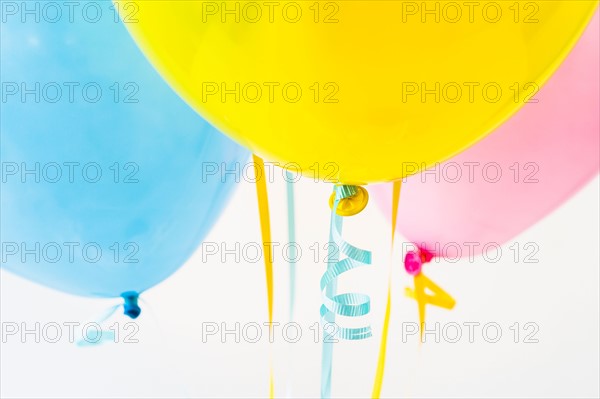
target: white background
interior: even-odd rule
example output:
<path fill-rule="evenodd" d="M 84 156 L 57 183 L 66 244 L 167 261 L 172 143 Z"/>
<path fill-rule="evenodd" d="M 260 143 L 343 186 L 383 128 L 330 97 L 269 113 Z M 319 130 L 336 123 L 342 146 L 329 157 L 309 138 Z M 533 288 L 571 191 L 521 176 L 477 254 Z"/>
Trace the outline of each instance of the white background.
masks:
<path fill-rule="evenodd" d="M 493 264 L 480 257 L 470 263 L 467 258 L 456 263 L 440 262 L 426 266 L 426 274 L 458 300 L 453 312 L 428 306 L 427 319 L 430 326 L 434 323 L 495 322 L 503 329 L 499 343 L 486 343 L 481 328 L 475 329 L 474 342 L 469 344 L 466 326 L 459 343 L 435 342 L 433 335 L 421 346 L 415 336 L 402 337 L 402 323 L 418 322 L 417 305 L 402 294 L 412 279 L 403 271 L 401 250 L 393 256 L 393 305 L 383 397 L 599 397 L 599 182 L 598 177 L 562 207 L 503 247 L 501 259 Z M 288 344 L 278 329 L 269 347 L 266 327 L 259 343 L 235 342 L 235 334 L 202 337 L 202 323 L 225 323 L 233 330 L 236 323 L 267 322 L 267 305 L 263 262 L 236 261 L 231 255 L 224 264 L 216 254 L 202 262 L 203 253 L 200 249 L 174 276 L 144 294 L 143 310 L 135 337 L 140 343 L 122 343 L 81 348 L 68 342 L 67 336 L 57 343 L 35 342 L 34 335 L 5 337 L 1 347 L 1 397 L 268 397 L 269 353 L 273 353 L 276 397 L 319 397 L 321 343 L 315 343 L 311 326 L 317 321 L 320 302 L 319 279 L 325 267 L 324 251 L 320 251 L 321 262 L 315 264 L 310 246 L 315 242 L 325 245 L 328 235 L 330 185 L 304 180 L 296 185 L 298 237 L 303 253 L 298 268 L 296 319 L 304 334 L 298 343 Z M 389 225 L 372 201 L 363 213 L 346 221 L 343 234 L 352 243 L 374 251 L 374 266 L 351 272 L 342 278 L 338 291 L 364 292 L 372 297 L 372 312 L 360 322 L 371 323 L 375 337 L 364 341 L 342 342 L 335 346 L 332 395 L 336 397 L 370 397 L 373 383 L 385 304 L 389 258 Z M 74 297 L 42 287 L 1 271 L 1 322 L 32 323 L 91 321 L 117 301 Z M 228 248 L 260 241 L 254 184 L 243 181 L 206 241 L 226 244 Z M 285 183 L 279 170 L 269 187 L 274 241 L 287 242 Z M 289 270 L 280 250 L 275 252 L 275 320 L 283 324 L 289 322 Z M 522 248 L 527 241 L 539 244 L 538 263 L 516 262 L 509 246 L 515 242 Z M 524 343 L 523 324 L 529 322 L 539 325 L 535 343 Z M 520 343 L 514 343 L 514 332 L 508 328 L 520 322 Z M 129 321 L 121 316 L 113 318 L 122 325 Z M 248 330 L 251 339 L 255 330 Z"/>

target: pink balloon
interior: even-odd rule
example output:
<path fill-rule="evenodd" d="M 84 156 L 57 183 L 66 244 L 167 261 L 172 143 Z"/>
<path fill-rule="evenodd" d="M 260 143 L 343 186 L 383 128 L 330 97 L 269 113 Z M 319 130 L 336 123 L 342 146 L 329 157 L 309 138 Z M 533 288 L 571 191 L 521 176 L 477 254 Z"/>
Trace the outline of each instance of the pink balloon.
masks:
<path fill-rule="evenodd" d="M 599 124 L 600 94 L 599 16 L 598 11 L 578 43 L 563 64 L 534 98 L 538 103 L 528 103 L 513 117 L 498 128 L 494 133 L 457 156 L 421 174 L 412 176 L 403 183 L 400 201 L 397 230 L 417 246 L 434 256 L 453 258 L 480 253 L 486 246 L 505 243 L 558 207 L 594 177 L 599 169 L 600 128 Z M 373 196 L 391 221 L 391 185 L 372 187 Z"/>

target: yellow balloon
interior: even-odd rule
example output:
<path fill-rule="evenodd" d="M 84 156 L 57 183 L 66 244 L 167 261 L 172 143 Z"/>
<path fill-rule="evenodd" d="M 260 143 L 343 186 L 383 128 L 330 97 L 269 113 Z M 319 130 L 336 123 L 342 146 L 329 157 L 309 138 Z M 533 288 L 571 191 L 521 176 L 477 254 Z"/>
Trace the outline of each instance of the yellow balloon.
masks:
<path fill-rule="evenodd" d="M 322 180 L 359 184 L 396 180 L 451 157 L 489 133 L 525 103 L 535 101 L 534 95 L 566 56 L 595 10 L 598 1 L 392 1 L 349 0 L 333 1 L 206 1 L 116 0 L 116 4 L 127 27 L 153 64 L 189 104 L 217 127 L 258 154 L 285 167 Z"/>

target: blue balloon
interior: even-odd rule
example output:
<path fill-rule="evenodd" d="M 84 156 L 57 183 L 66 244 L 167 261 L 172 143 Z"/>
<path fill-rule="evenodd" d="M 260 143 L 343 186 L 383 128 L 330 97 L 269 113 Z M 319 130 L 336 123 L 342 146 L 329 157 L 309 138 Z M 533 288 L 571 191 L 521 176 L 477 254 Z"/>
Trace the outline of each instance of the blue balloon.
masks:
<path fill-rule="evenodd" d="M 224 207 L 237 179 L 230 172 L 248 159 L 248 152 L 218 132 L 191 110 L 164 82 L 142 55 L 118 18 L 111 2 L 76 2 L 69 10 L 64 2 L 10 2 L 11 8 L 3 11 L 1 31 L 2 116 L 0 125 L 2 170 L 1 217 L 2 266 L 8 270 L 38 283 L 73 294 L 97 297 L 123 297 L 130 306 L 130 316 L 137 316 L 137 295 L 167 278 L 188 259 L 204 238 Z"/>

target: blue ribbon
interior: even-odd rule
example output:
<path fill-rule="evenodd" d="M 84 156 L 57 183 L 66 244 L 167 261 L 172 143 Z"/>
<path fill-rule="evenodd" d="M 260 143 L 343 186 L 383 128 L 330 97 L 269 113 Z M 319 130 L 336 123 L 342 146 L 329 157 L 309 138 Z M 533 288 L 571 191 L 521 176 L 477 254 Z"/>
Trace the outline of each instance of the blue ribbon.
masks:
<path fill-rule="evenodd" d="M 141 310 L 138 304 L 139 294 L 129 290 L 121 295 L 124 301 L 123 305 L 123 310 L 124 314 L 132 319 L 136 319 L 140 314 Z M 80 347 L 93 346 L 97 346 L 109 342 L 115 342 L 115 331 L 102 329 L 98 333 L 100 335 L 98 340 L 89 340 L 88 337 L 82 337 L 76 341 L 76 345 Z M 104 314 L 96 319 L 95 323 L 99 325 L 107 320 L 114 315 L 121 305 L 116 305 L 106 310 Z"/>
<path fill-rule="evenodd" d="M 99 336 L 97 340 L 90 340 L 87 336 L 78 339 L 75 344 L 80 347 L 94 346 L 98 346 L 109 342 L 114 343 L 115 339 L 114 331 L 110 330 L 102 329 L 98 331 Z M 116 313 L 116 312 L 120 307 L 120 305 L 115 305 L 105 311 L 103 315 L 102 315 L 96 319 L 95 323 L 99 325 L 104 322 Z"/>
<path fill-rule="evenodd" d="M 294 176 L 290 171 L 286 170 L 287 205 L 288 235 L 288 243 L 290 244 L 289 261 L 289 313 L 290 321 L 294 321 L 295 311 L 296 287 L 296 267 L 297 255 L 295 233 L 295 214 L 294 191 Z M 287 381 L 287 389 L 288 397 L 292 397 L 292 377 L 290 372 Z M 294 345 L 290 345 L 289 363 L 290 371 L 292 368 L 292 364 L 293 358 L 291 350 Z"/>
<path fill-rule="evenodd" d="M 286 170 L 287 200 L 288 216 L 288 242 L 294 245 L 290 245 L 289 267 L 290 275 L 290 305 L 289 303 L 290 320 L 294 321 L 296 288 L 296 263 L 297 255 L 295 237 L 295 214 L 294 193 L 293 180 L 294 176 L 291 172 Z"/>
<path fill-rule="evenodd" d="M 332 210 L 328 256 L 329 264 L 321 279 L 320 285 L 323 303 L 320 309 L 321 319 L 323 326 L 324 338 L 322 359 L 321 398 L 330 398 L 331 390 L 332 361 L 333 351 L 333 338 L 338 338 L 346 340 L 358 340 L 368 338 L 372 336 L 371 326 L 352 328 L 334 326 L 334 330 L 330 335 L 326 330 L 326 326 L 335 322 L 335 315 L 358 317 L 368 314 L 370 310 L 370 299 L 368 295 L 357 293 L 336 294 L 337 288 L 337 278 L 342 274 L 355 268 L 371 264 L 371 252 L 356 247 L 345 241 L 342 237 L 343 218 L 337 214 L 337 209 L 341 200 L 352 196 L 358 192 L 356 186 L 342 185 L 334 187 L 335 198 Z M 340 261 L 340 254 L 347 256 Z"/>

